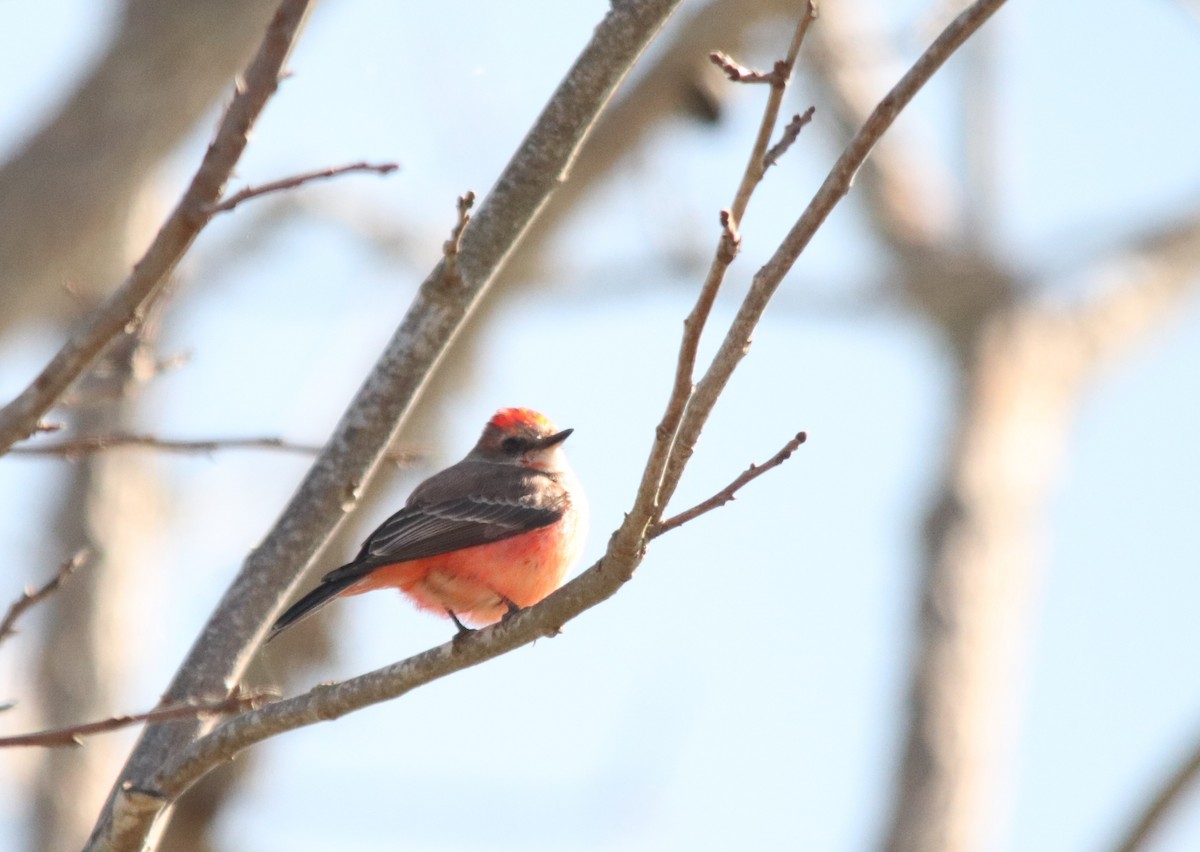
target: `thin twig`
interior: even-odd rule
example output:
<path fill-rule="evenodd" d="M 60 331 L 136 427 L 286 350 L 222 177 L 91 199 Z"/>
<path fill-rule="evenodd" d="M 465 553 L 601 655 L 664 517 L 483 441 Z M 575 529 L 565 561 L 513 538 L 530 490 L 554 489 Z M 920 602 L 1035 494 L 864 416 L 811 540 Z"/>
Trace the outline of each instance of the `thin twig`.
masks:
<path fill-rule="evenodd" d="M 787 83 L 810 25 L 816 16 L 816 4 L 810 0 L 795 30 L 785 59 L 776 65 L 784 70 L 778 84 L 772 86 L 749 158 L 730 208 L 721 211 L 720 220 L 722 228 L 717 247 L 694 307 L 685 320 L 672 388 L 663 416 L 656 430 L 655 439 L 630 515 L 637 523 L 646 525 L 640 533 L 660 518 L 669 500 L 662 495 L 662 480 L 675 450 L 677 432 L 694 389 L 694 374 L 700 339 L 725 276 L 740 247 L 740 223 L 753 193 L 764 173 L 763 158 L 774 130 Z M 640 546 L 630 543 L 633 553 Z"/>
<path fill-rule="evenodd" d="M 26 589 L 9 607 L 4 617 L 0 622 L 0 644 L 16 633 L 15 625 L 20 616 L 26 611 L 51 595 L 59 589 L 65 580 L 85 563 L 90 554 L 86 548 L 80 550 L 62 563 L 51 580 L 37 590 Z"/>
<path fill-rule="evenodd" d="M 235 449 L 266 449 L 312 456 L 320 451 L 320 446 L 292 443 L 277 437 L 227 438 L 196 440 L 165 439 L 146 434 L 117 433 L 106 435 L 90 436 L 31 446 L 18 446 L 11 449 L 10 454 L 40 457 L 61 457 L 71 460 L 98 452 L 118 448 L 140 448 L 179 453 L 212 453 L 220 450 Z"/>
<path fill-rule="evenodd" d="M 55 748 L 81 746 L 85 737 L 113 731 L 144 722 L 162 722 L 197 717 L 234 714 L 257 709 L 277 697 L 274 693 L 263 692 L 245 696 L 235 694 L 218 701 L 175 704 L 143 713 L 118 716 L 103 720 L 25 734 L 0 737 L 0 748 L 33 746 Z"/>
<path fill-rule="evenodd" d="M 663 416 L 656 430 L 655 437 L 630 515 L 644 525 L 635 538 L 640 540 L 646 528 L 657 521 L 665 507 L 659 496 L 663 474 L 669 461 L 677 432 L 693 390 L 693 376 L 700 340 L 706 323 L 727 270 L 740 250 L 741 238 L 730 211 L 723 209 L 720 213 L 721 235 L 707 274 L 692 310 L 685 319 L 672 387 Z"/>
<path fill-rule="evenodd" d="M 443 243 L 443 254 L 445 261 L 445 274 L 448 284 L 452 286 L 461 286 L 462 280 L 458 261 L 463 235 L 471 220 L 470 211 L 474 204 L 476 197 L 474 191 L 468 191 L 457 199 L 456 207 L 457 213 L 457 222 L 451 232 L 450 238 Z"/>
<path fill-rule="evenodd" d="M 801 130 L 811 121 L 815 113 L 815 107 L 811 106 L 803 113 L 794 115 L 792 119 L 785 128 L 779 141 L 768 150 L 764 156 L 764 170 L 775 164 L 797 139 Z"/>
<path fill-rule="evenodd" d="M 30 385 L 0 411 L 0 456 L 12 445 L 37 431 L 39 419 L 55 404 L 61 395 L 91 364 L 108 343 L 132 324 L 140 321 L 150 303 L 159 295 L 167 278 L 212 216 L 209 207 L 219 201 L 224 186 L 247 144 L 249 131 L 277 87 L 281 69 L 312 0 L 298 0 L 281 7 L 272 23 L 262 49 L 246 73 L 220 123 L 219 128 L 186 192 L 157 234 L 150 247 L 122 285 L 86 319 Z"/>
<path fill-rule="evenodd" d="M 714 51 L 709 54 L 709 59 L 723 71 L 730 81 L 741 83 L 769 83 L 776 86 L 781 85 L 781 81 L 786 79 L 786 73 L 781 77 L 779 73 L 779 62 L 771 72 L 762 72 L 746 68 L 735 61 L 727 54 L 721 51 Z"/>
<path fill-rule="evenodd" d="M 365 162 L 358 162 L 352 164 L 311 171 L 256 186 L 249 186 L 218 202 L 208 206 L 205 211 L 210 215 L 230 211 L 246 200 L 276 192 L 292 189 L 310 182 L 356 172 L 370 172 L 385 175 L 399 169 L 399 163 L 391 162 L 374 164 Z"/>
<path fill-rule="evenodd" d="M 59 458 L 74 460 L 86 455 L 119 448 L 138 448 L 166 452 L 188 454 L 209 454 L 224 450 L 271 450 L 308 456 L 316 456 L 321 452 L 322 446 L 290 442 L 278 437 L 227 438 L 192 440 L 158 438 L 152 435 L 129 433 L 89 436 L 41 445 L 12 447 L 9 452 L 13 455 Z M 409 450 L 390 450 L 383 455 L 386 460 L 400 467 L 408 467 L 421 457 L 420 453 Z"/>
<path fill-rule="evenodd" d="M 764 158 L 777 123 L 785 92 L 807 32 L 818 14 L 815 0 L 809 0 L 795 29 L 785 58 L 776 63 L 771 90 L 767 100 L 757 136 L 753 144 L 746 168 L 730 209 L 736 225 L 740 227 L 752 193 L 765 174 L 766 166 Z"/>
<path fill-rule="evenodd" d="M 951 22 L 880 102 L 840 155 L 820 188 L 767 263 L 755 274 L 751 286 L 706 373 L 696 385 L 674 443 L 658 496 L 659 504 L 666 504 L 677 486 L 711 411 L 737 366 L 749 351 L 752 334 L 772 297 L 816 232 L 834 208 L 849 192 L 855 175 L 879 140 L 915 95 L 956 50 L 1004 4 L 1006 0 L 977 0 Z"/>
<path fill-rule="evenodd" d="M 709 498 L 682 512 L 653 526 L 648 533 L 648 539 L 653 539 L 686 523 L 735 499 L 737 492 L 750 482 L 789 459 L 794 452 L 806 441 L 807 436 L 805 432 L 799 432 L 773 456 L 761 465 L 752 464 L 727 486 Z"/>

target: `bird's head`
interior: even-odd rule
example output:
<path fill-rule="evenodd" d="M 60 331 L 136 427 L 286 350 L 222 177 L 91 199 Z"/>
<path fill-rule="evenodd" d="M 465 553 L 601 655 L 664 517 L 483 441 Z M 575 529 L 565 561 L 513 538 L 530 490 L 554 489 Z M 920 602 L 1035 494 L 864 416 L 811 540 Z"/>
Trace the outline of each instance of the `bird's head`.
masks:
<path fill-rule="evenodd" d="M 558 431 L 551 421 L 539 413 L 527 408 L 506 408 L 498 411 L 488 422 L 478 442 L 469 457 L 491 462 L 511 464 L 542 470 L 553 470 L 562 466 L 561 444 L 572 433 L 572 429 Z"/>

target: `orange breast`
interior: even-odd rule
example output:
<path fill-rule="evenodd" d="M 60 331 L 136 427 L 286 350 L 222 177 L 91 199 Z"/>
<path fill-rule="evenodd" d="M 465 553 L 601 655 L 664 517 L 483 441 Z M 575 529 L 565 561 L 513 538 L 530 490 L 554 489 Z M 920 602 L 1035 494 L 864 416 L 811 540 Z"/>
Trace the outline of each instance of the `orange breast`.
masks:
<path fill-rule="evenodd" d="M 555 524 L 504 540 L 427 558 L 384 566 L 377 569 L 347 590 L 344 594 L 357 594 L 381 588 L 397 587 L 421 608 L 445 615 L 451 609 L 461 621 L 477 625 L 495 623 L 507 612 L 506 599 L 524 607 L 537 603 L 557 588 L 577 555 L 583 537 L 577 513 L 572 511 Z"/>

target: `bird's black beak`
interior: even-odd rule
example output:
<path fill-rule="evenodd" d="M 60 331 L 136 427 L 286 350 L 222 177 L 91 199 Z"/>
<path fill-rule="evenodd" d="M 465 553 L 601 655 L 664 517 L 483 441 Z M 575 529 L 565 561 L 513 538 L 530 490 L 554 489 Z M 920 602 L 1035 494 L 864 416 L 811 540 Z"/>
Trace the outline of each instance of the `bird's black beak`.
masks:
<path fill-rule="evenodd" d="M 569 428 L 541 439 L 537 440 L 536 447 L 539 449 L 546 449 L 562 443 L 573 433 L 573 429 Z"/>

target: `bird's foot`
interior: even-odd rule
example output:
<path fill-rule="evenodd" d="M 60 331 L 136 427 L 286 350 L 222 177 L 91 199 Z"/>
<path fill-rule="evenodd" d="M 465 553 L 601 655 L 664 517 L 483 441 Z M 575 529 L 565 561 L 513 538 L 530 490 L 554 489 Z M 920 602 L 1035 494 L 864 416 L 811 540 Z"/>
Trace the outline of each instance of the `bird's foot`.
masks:
<path fill-rule="evenodd" d="M 447 608 L 447 613 L 456 626 L 457 630 L 456 639 L 474 632 L 475 630 L 464 625 L 453 610 Z"/>
<path fill-rule="evenodd" d="M 506 622 L 518 613 L 522 611 L 523 608 L 507 597 L 501 596 L 502 601 L 506 607 L 506 612 L 501 618 L 501 623 Z"/>

